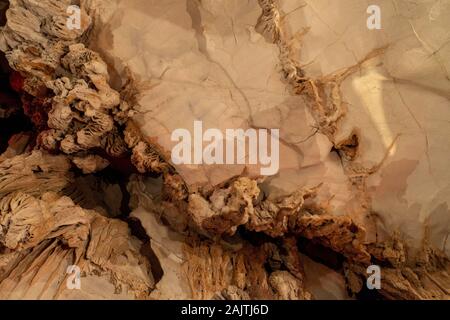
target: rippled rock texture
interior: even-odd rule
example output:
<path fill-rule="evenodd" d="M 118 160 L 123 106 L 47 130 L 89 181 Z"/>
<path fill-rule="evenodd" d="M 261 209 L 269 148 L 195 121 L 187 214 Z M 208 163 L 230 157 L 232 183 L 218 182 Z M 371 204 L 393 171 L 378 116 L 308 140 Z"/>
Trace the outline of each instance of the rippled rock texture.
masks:
<path fill-rule="evenodd" d="M 450 172 L 446 166 L 450 155 L 450 2 L 439 0 L 408 1 L 310 0 L 84 0 L 75 4 L 68 0 L 11 0 L 0 36 L 0 47 L 13 71 L 11 85 L 19 93 L 24 114 L 32 121 L 33 133 L 15 135 L 0 158 L 0 298 L 209 299 L 343 299 L 366 296 L 390 299 L 449 299 Z M 181 129 L 196 140 L 196 123 L 202 123 L 202 130 L 269 130 L 268 139 L 279 141 L 277 172 L 263 176 L 264 164 L 249 161 L 253 156 L 250 146 L 235 164 L 198 162 L 180 163 L 172 154 L 177 145 L 172 133 Z M 381 269 L 381 288 L 369 291 L 366 282 L 371 265 Z M 66 9 L 77 4 L 79 27 L 67 28 L 74 12 Z M 369 29 L 368 21 L 375 13 L 380 9 L 380 29 Z M 80 289 L 67 284 L 73 270 L 79 272 Z M 226 133 L 215 140 L 216 146 L 226 146 L 230 137 Z M 0 115 L 7 118 L 18 105 L 11 102 Z"/>

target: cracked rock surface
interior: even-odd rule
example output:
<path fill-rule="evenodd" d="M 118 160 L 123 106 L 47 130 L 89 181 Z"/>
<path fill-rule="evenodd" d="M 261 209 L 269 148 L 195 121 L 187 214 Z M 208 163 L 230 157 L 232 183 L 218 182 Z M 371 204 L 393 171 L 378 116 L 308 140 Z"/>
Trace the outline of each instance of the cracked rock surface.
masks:
<path fill-rule="evenodd" d="M 366 293 L 367 266 L 380 265 L 383 284 L 376 294 L 384 299 L 448 299 L 450 295 L 450 210 L 450 174 L 446 164 L 450 154 L 450 21 L 449 1 L 363 0 L 173 0 L 81 0 L 81 29 L 68 30 L 65 25 L 71 0 L 11 0 L 0 36 L 0 46 L 16 76 L 14 86 L 20 95 L 25 115 L 31 119 L 34 132 L 15 135 L 0 158 L 0 298 L 61 299 L 350 299 Z M 261 165 L 178 164 L 171 161 L 172 131 L 182 128 L 194 135 L 194 121 L 202 121 L 204 129 L 279 129 L 279 170 L 274 176 L 260 176 Z M 375 4 L 382 9 L 382 30 L 367 29 L 367 6 Z M 81 270 L 81 290 L 70 290 L 66 285 L 68 267 L 75 265 Z"/>

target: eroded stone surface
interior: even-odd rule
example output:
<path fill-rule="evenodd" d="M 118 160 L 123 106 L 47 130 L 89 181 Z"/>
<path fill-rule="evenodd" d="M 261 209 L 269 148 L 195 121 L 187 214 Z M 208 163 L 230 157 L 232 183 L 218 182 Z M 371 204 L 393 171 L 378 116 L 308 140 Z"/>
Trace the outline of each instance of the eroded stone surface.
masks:
<path fill-rule="evenodd" d="M 8 153 L 0 158 L 0 166 L 5 167 L 4 200 L 23 183 L 32 202 L 47 205 L 58 198 L 28 184 L 39 178 L 40 171 L 53 182 L 46 191 L 59 192 L 72 178 L 63 167 L 64 179 L 32 162 L 26 172 L 18 172 L 13 165 L 38 160 L 69 166 L 69 159 L 86 173 L 103 169 L 108 161 L 95 153 L 99 148 L 111 158 L 129 157 L 139 173 L 161 174 L 159 179 L 134 178 L 129 185 L 134 218 L 140 220 L 164 273 L 151 298 L 285 299 L 344 298 L 342 273 L 351 294 L 360 292 L 365 281 L 367 265 L 378 263 L 384 265 L 386 286 L 380 292 L 384 297 L 394 299 L 424 299 L 448 297 L 449 248 L 447 244 L 450 223 L 447 170 L 450 100 L 448 19 L 450 3 L 431 0 L 417 4 L 404 0 L 346 1 L 270 0 L 146 1 L 82 0 L 83 29 L 69 33 L 61 27 L 67 2 L 15 0 L 9 12 L 1 43 L 12 67 L 25 77 L 23 90 L 34 98 L 33 104 L 49 107 L 47 129 L 41 133 L 38 146 L 71 155 L 59 158 L 36 152 L 21 157 Z M 261 179 L 258 166 L 232 165 L 175 165 L 170 160 L 172 130 L 184 128 L 192 133 L 194 121 L 201 120 L 205 129 L 280 128 L 280 169 L 277 175 Z M 344 260 L 340 275 L 328 269 L 315 274 L 304 270 L 298 244 L 300 238 L 333 251 Z M 140 280 L 124 278 L 123 270 L 102 257 L 107 248 L 85 249 L 85 259 L 108 265 L 112 273 L 141 293 L 154 284 L 138 276 L 142 268 L 131 272 Z M 2 255 L 5 266 L 18 259 L 41 259 L 36 251 L 57 244 L 43 236 L 22 250 Z M 382 7 L 382 30 L 365 28 L 369 3 Z M 28 213 L 32 232 L 45 235 L 61 212 L 55 210 L 55 217 L 44 229 L 38 215 Z M 20 228 L 3 236 L 7 248 L 28 244 Z M 117 222 L 103 217 L 88 221 L 93 242 L 97 229 L 108 230 Z M 92 291 L 106 285 L 100 277 L 93 278 Z M 335 281 L 336 286 L 324 286 L 321 277 Z M 91 21 L 93 29 L 88 43 L 86 37 Z M 12 215 L 5 209 L 5 219 Z"/>
<path fill-rule="evenodd" d="M 0 260 L 0 296 L 4 299 L 36 299 L 95 298 L 145 298 L 154 284 L 148 260 L 139 254 L 140 243 L 130 235 L 127 225 L 123 222 L 107 219 L 92 211 L 86 211 L 77 206 L 67 197 L 60 197 L 55 194 L 45 192 L 40 199 L 23 193 L 12 193 L 1 200 L 0 225 L 0 242 L 4 248 Z M 82 273 L 80 291 L 72 291 L 66 284 L 68 276 L 66 269 L 72 265 L 77 266 Z M 98 282 L 94 286 L 90 281 Z"/>
<path fill-rule="evenodd" d="M 446 166 L 440 159 L 448 158 L 446 118 L 449 110 L 448 49 L 445 17 L 450 7 L 435 0 L 416 5 L 403 1 L 378 1 L 383 13 L 383 29 L 376 32 L 366 29 L 368 1 L 347 1 L 330 4 L 324 1 L 201 1 L 156 2 L 149 6 L 141 0 L 124 3 L 113 1 L 98 3 L 104 28 L 96 35 L 99 50 L 111 60 L 120 75 L 126 66 L 151 87 L 141 94 L 136 120 L 145 136 L 159 145 L 167 154 L 173 146 L 169 136 L 175 128 L 190 128 L 194 120 L 202 120 L 208 128 L 281 127 L 281 168 L 279 174 L 265 182 L 270 194 L 289 193 L 299 188 L 324 182 L 318 200 L 329 204 L 331 214 L 345 214 L 368 226 L 368 240 L 398 230 L 405 221 L 409 221 L 407 229 L 402 230 L 410 245 L 419 250 L 426 226 L 433 229 L 433 244 L 449 253 L 445 244 L 448 232 L 433 222 L 450 216 L 445 209 L 449 199 L 445 196 L 448 183 Z M 241 172 L 242 167 L 181 165 L 177 169 L 188 185 L 215 185 Z M 376 226 L 365 216 L 375 212 L 378 217 Z M 339 150 L 344 163 L 330 151 L 332 146 Z M 289 73 L 293 66 L 300 68 Z"/>

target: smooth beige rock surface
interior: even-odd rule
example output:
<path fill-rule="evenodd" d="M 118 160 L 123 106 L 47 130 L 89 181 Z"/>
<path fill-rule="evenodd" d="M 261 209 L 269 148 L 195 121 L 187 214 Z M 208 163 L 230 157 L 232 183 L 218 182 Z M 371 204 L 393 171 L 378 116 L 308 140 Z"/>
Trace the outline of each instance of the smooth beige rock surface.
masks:
<path fill-rule="evenodd" d="M 427 227 L 432 245 L 448 253 L 450 249 L 447 243 L 450 225 L 449 198 L 449 172 L 446 161 L 449 157 L 450 84 L 449 75 L 450 62 L 449 21 L 450 3 L 446 1 L 362 1 L 358 0 L 324 1 L 282 0 L 275 2 L 296 60 L 309 78 L 339 79 L 340 89 L 338 104 L 345 110 L 332 137 L 315 132 L 317 125 L 302 95 L 294 95 L 282 78 L 278 46 L 268 42 L 255 28 L 262 11 L 257 1 L 184 1 L 91 1 L 91 5 L 98 10 L 100 23 L 92 43 L 110 62 L 120 76 L 127 66 L 137 78 L 149 86 L 139 100 L 139 113 L 135 118 L 145 136 L 169 153 L 174 144 L 170 139 L 171 132 L 179 127 L 192 130 L 193 120 L 202 120 L 205 127 L 222 129 L 255 127 L 280 128 L 280 173 L 265 183 L 270 195 L 291 192 L 304 185 L 313 186 L 323 183 L 318 200 L 327 204 L 331 214 L 349 214 L 365 224 L 374 224 L 365 218 L 368 213 L 376 213 L 376 227 L 369 227 L 369 240 L 400 230 L 412 247 L 420 249 Z M 242 171 L 242 166 L 181 165 L 176 167 L 188 185 L 217 184 Z M 358 155 L 345 175 L 340 159 L 330 150 L 355 132 L 359 138 Z M 382 15 L 382 30 L 370 30 L 366 27 L 367 9 L 370 4 L 380 5 Z M 355 165 L 361 167 L 367 178 L 363 192 L 354 189 L 346 176 L 353 175 Z M 351 69 L 345 77 L 339 78 L 343 71 Z"/>

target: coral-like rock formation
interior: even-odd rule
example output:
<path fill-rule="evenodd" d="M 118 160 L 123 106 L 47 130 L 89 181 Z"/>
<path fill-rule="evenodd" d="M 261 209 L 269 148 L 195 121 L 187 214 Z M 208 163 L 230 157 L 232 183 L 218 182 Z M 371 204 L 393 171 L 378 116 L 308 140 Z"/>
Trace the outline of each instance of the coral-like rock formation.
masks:
<path fill-rule="evenodd" d="M 3 198 L 0 204 L 1 210 L 1 225 L 0 242 L 4 247 L 0 263 L 1 269 L 0 294 L 1 298 L 44 298 L 62 298 L 72 295 L 66 286 L 66 269 L 73 264 L 79 266 L 85 277 L 96 275 L 101 285 L 85 288 L 78 292 L 76 298 L 114 298 L 114 293 L 121 293 L 123 297 L 146 297 L 154 284 L 148 260 L 139 254 L 140 245 L 138 240 L 130 236 L 127 224 L 114 220 L 109 220 L 93 212 L 86 211 L 74 205 L 70 198 L 57 196 L 56 194 L 46 193 L 39 199 L 23 193 L 14 193 Z"/>
<path fill-rule="evenodd" d="M 73 182 L 73 178 L 68 172 L 70 161 L 62 156 L 57 157 L 35 152 L 33 154 L 17 156 L 1 163 L 0 238 L 1 251 L 0 260 L 0 298 L 9 298 L 45 299 L 52 298 L 95 298 L 136 297 L 143 298 L 147 296 L 154 284 L 149 261 L 140 254 L 141 242 L 131 235 L 126 223 L 104 217 L 94 211 L 85 210 L 78 206 L 68 197 L 60 195 L 64 187 Z M 68 275 L 65 270 L 70 266 L 77 266 L 83 274 L 82 279 L 94 277 L 95 285 L 84 287 L 78 292 L 72 292 L 66 285 Z"/>
<path fill-rule="evenodd" d="M 450 5 L 440 0 L 415 4 L 409 1 L 313 0 L 180 0 L 176 1 L 116 0 L 80 0 L 79 28 L 67 28 L 69 0 L 11 0 L 0 36 L 0 47 L 12 68 L 11 85 L 21 96 L 23 114 L 29 118 L 35 133 L 17 132 L 0 158 L 0 298 L 288 299 L 347 298 L 365 291 L 369 265 L 380 266 L 382 274 L 380 296 L 389 299 L 443 299 L 449 297 L 450 176 L 445 160 L 449 158 L 450 82 L 449 21 Z M 230 164 L 201 162 L 181 163 L 170 156 L 176 143 L 172 133 L 177 129 L 196 137 L 195 123 L 220 132 L 275 129 L 266 138 L 279 140 L 279 149 L 271 146 L 270 151 L 277 154 L 279 170 L 271 176 L 261 177 L 263 163 L 243 162 L 253 158 L 251 145 Z M 367 7 L 374 2 L 383 9 L 382 29 L 370 30 L 367 26 Z M 68 270 L 80 269 L 82 290 L 71 290 L 67 284 Z M 6 98 L 11 107 L 0 107 L 0 119 L 8 119 L 19 107 Z M 112 182 L 98 177 L 111 169 L 117 176 Z M 231 139 L 226 133 L 214 142 L 223 148 Z M 204 140 L 185 150 L 203 148 Z M 233 159 L 238 145 L 232 145 Z"/>

